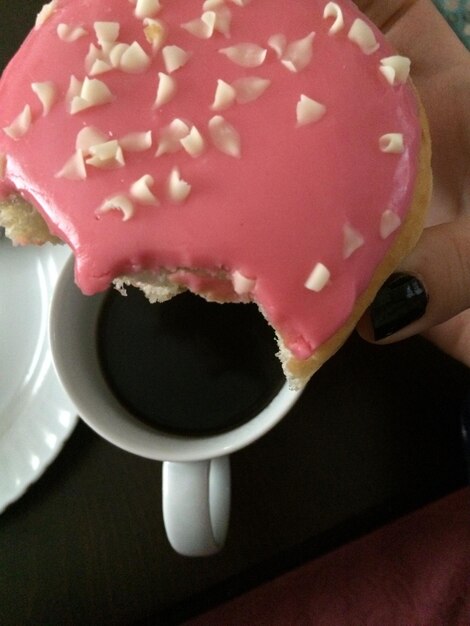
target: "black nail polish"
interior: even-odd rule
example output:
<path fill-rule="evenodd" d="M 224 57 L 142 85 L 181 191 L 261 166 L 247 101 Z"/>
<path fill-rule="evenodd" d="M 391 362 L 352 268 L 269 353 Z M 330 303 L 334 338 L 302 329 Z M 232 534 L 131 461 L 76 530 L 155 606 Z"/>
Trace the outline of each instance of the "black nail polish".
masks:
<path fill-rule="evenodd" d="M 370 312 L 375 341 L 390 336 L 424 315 L 428 301 L 428 297 L 422 284 L 416 277 L 402 273 L 396 273 L 391 275 L 378 292 L 375 299 L 370 308 Z"/>

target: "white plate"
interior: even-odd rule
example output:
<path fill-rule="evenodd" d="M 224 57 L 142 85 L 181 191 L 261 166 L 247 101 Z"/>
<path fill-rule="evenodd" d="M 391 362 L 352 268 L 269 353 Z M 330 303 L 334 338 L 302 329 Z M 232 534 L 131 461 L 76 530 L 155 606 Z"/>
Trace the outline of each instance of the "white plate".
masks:
<path fill-rule="evenodd" d="M 76 410 L 62 388 L 55 373 L 51 359 L 48 328 L 49 307 L 53 289 L 61 269 L 71 252 L 64 246 L 53 246 L 13 248 L 7 239 L 0 239 L 0 513 L 12 502 L 19 498 L 55 458 L 77 422 Z"/>

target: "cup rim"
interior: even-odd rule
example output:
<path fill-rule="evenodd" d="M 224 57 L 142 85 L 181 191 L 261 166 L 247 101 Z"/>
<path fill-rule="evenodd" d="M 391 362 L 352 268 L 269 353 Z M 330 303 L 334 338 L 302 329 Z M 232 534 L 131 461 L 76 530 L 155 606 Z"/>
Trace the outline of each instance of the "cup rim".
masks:
<path fill-rule="evenodd" d="M 51 349 L 54 366 L 61 383 L 75 405 L 80 416 L 95 432 L 111 443 L 126 451 L 146 458 L 163 461 L 199 461 L 226 455 L 249 445 L 262 436 L 277 424 L 295 403 L 303 391 L 290 389 L 286 381 L 270 402 L 252 419 L 231 430 L 213 435 L 192 437 L 160 431 L 137 419 L 118 402 L 109 389 L 100 370 L 94 348 L 77 335 L 84 325 L 85 318 L 95 322 L 106 292 L 91 296 L 84 296 L 74 282 L 74 260 L 72 256 L 62 270 L 52 298 L 49 320 Z M 88 359 L 87 368 L 88 376 L 83 375 L 84 364 L 82 359 Z M 91 330 L 90 325 L 85 325 L 90 341 L 95 325 Z M 71 351 L 75 354 L 75 359 L 70 358 Z M 90 371 L 96 376 L 91 381 Z"/>

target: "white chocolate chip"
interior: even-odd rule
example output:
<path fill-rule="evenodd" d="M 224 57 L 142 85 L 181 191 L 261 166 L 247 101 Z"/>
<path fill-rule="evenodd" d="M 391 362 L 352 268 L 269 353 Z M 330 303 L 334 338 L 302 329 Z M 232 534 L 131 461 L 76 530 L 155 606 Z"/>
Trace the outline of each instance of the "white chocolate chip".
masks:
<path fill-rule="evenodd" d="M 55 85 L 52 81 L 45 81 L 47 82 L 36 83 L 32 83 L 31 86 L 32 89 L 39 99 L 43 108 L 43 115 L 47 115 L 50 111 L 56 100 L 57 96 L 57 89 Z"/>
<path fill-rule="evenodd" d="M 312 57 L 313 50 L 312 43 L 316 33 L 312 32 L 310 34 L 303 38 L 288 44 L 286 49 L 281 59 L 281 63 L 290 71 L 295 72 L 299 72 L 305 68 L 310 64 Z"/>
<path fill-rule="evenodd" d="M 87 164 L 100 169 L 111 169 L 124 167 L 125 163 L 123 152 L 118 140 L 111 140 L 104 143 L 94 145 L 89 148 L 90 157 L 86 161 Z"/>
<path fill-rule="evenodd" d="M 159 0 L 137 0 L 134 14 L 138 19 L 150 18 L 154 16 L 159 12 L 161 8 Z"/>
<path fill-rule="evenodd" d="M 120 22 L 113 22 L 97 21 L 93 24 L 97 40 L 101 46 L 106 43 L 112 43 L 116 42 L 119 36 L 120 30 Z"/>
<path fill-rule="evenodd" d="M 379 146 L 381 151 L 385 153 L 389 153 L 398 154 L 404 152 L 404 141 L 403 134 L 399 133 L 389 133 L 380 137 L 379 142 Z"/>
<path fill-rule="evenodd" d="M 219 52 L 225 55 L 229 60 L 242 67 L 252 68 L 261 66 L 266 59 L 267 49 L 261 47 L 255 44 L 249 43 L 242 43 L 219 50 Z"/>
<path fill-rule="evenodd" d="M 110 49 L 108 54 L 108 58 L 113 68 L 119 68 L 122 56 L 128 49 L 130 45 L 123 43 L 115 43 Z"/>
<path fill-rule="evenodd" d="M 7 155 L 3 153 L 0 153 L 0 180 L 2 180 L 5 178 L 7 165 Z"/>
<path fill-rule="evenodd" d="M 108 63 L 100 59 L 97 59 L 93 64 L 89 72 L 90 76 L 95 76 L 103 74 L 108 72 L 112 70 L 114 68 Z"/>
<path fill-rule="evenodd" d="M 166 153 L 173 153 L 182 149 L 181 140 L 189 134 L 190 128 L 185 122 L 178 118 L 176 118 L 167 126 L 162 129 L 160 136 L 159 145 L 155 155 L 158 157 Z"/>
<path fill-rule="evenodd" d="M 119 143 L 123 150 L 130 152 L 139 152 L 149 150 L 152 146 L 152 130 L 144 132 L 138 132 L 130 133 L 126 135 L 119 140 Z"/>
<path fill-rule="evenodd" d="M 36 30 L 40 28 L 52 15 L 57 7 L 58 0 L 50 0 L 52 1 L 44 5 L 39 12 L 36 17 L 35 24 L 35 28 Z"/>
<path fill-rule="evenodd" d="M 256 280 L 248 278 L 238 271 L 234 271 L 232 275 L 232 282 L 235 293 L 239 295 L 246 295 L 252 292 L 256 284 Z"/>
<path fill-rule="evenodd" d="M 276 54 L 278 59 L 281 59 L 283 56 L 287 47 L 287 40 L 285 35 L 281 33 L 270 36 L 268 40 L 268 46 L 273 49 Z"/>
<path fill-rule="evenodd" d="M 232 125 L 230 125 L 222 116 L 218 115 L 211 118 L 208 124 L 210 136 L 213 143 L 216 148 L 223 153 L 231 157 L 240 158 L 241 154 L 241 144 L 240 135 Z"/>
<path fill-rule="evenodd" d="M 99 207 L 98 212 L 101 213 L 105 213 L 111 210 L 120 210 L 123 214 L 123 221 L 128 221 L 134 214 L 134 206 L 131 200 L 127 196 L 123 195 L 117 195 L 104 201 L 104 203 Z"/>
<path fill-rule="evenodd" d="M 80 150 L 76 150 L 75 154 L 66 162 L 60 171 L 55 174 L 55 178 L 64 178 L 70 180 L 85 180 L 87 177 L 87 173 L 82 151 Z"/>
<path fill-rule="evenodd" d="M 61 23 L 57 27 L 57 34 L 59 38 L 64 42 L 68 43 L 72 43 L 76 41 L 82 37 L 88 34 L 86 29 L 79 25 L 72 25 Z"/>
<path fill-rule="evenodd" d="M 329 282 L 331 274 L 327 267 L 322 263 L 318 262 L 315 266 L 309 277 L 305 283 L 305 287 L 310 290 L 315 292 L 319 292 L 323 290 Z"/>
<path fill-rule="evenodd" d="M 203 3 L 203 11 L 207 11 L 214 10 L 223 6 L 224 6 L 224 0 L 205 0 Z"/>
<path fill-rule="evenodd" d="M 216 18 L 216 13 L 213 11 L 205 11 L 201 17 L 182 24 L 181 27 L 191 34 L 202 39 L 207 39 L 211 38 L 215 30 Z"/>
<path fill-rule="evenodd" d="M 85 58 L 85 69 L 88 74 L 91 72 L 92 68 L 98 59 L 104 62 L 107 61 L 106 57 L 102 50 L 98 49 L 93 43 L 91 43 L 87 54 Z"/>
<path fill-rule="evenodd" d="M 154 195 L 150 189 L 154 184 L 154 178 L 148 174 L 143 176 L 132 184 L 130 189 L 130 193 L 133 199 L 144 205 L 153 205 L 158 206 L 159 202 L 158 198 Z"/>
<path fill-rule="evenodd" d="M 93 127 L 89 127 L 87 126 L 79 131 L 76 137 L 75 145 L 76 149 L 82 151 L 85 155 L 90 154 L 90 148 L 93 146 L 105 143 L 110 140 L 108 136 L 97 129 Z"/>
<path fill-rule="evenodd" d="M 149 18 L 144 18 L 144 33 L 147 40 L 151 45 L 154 53 L 158 51 L 161 47 L 166 37 L 166 29 L 164 25 L 160 20 L 156 20 Z"/>
<path fill-rule="evenodd" d="M 335 2 L 328 2 L 324 9 L 323 18 L 326 19 L 330 18 L 334 18 L 334 21 L 328 32 L 330 35 L 334 35 L 341 31 L 344 27 L 344 19 L 342 10 L 339 5 Z"/>
<path fill-rule="evenodd" d="M 123 53 L 120 58 L 119 67 L 122 70 L 129 73 L 142 73 L 147 69 L 150 63 L 150 59 L 138 42 L 134 41 Z"/>
<path fill-rule="evenodd" d="M 406 57 L 398 55 L 396 55 L 389 57 L 380 60 L 381 66 L 379 69 L 389 83 L 393 86 L 406 83 L 410 73 L 411 61 Z"/>
<path fill-rule="evenodd" d="M 258 77 L 243 77 L 232 82 L 232 87 L 235 91 L 236 95 L 236 101 L 240 104 L 245 104 L 257 100 L 266 90 L 271 85 L 271 80 Z"/>
<path fill-rule="evenodd" d="M 71 102 L 75 97 L 79 96 L 82 88 L 82 82 L 77 79 L 74 75 L 71 75 L 69 83 L 68 91 L 67 91 L 65 99 L 69 106 L 70 107 Z"/>
<path fill-rule="evenodd" d="M 30 129 L 32 122 L 32 115 L 30 106 L 26 105 L 22 111 L 13 121 L 9 126 L 3 128 L 4 133 L 8 135 L 11 138 L 16 141 L 20 140 L 28 131 Z"/>
<path fill-rule="evenodd" d="M 224 81 L 218 78 L 217 85 L 214 100 L 211 106 L 211 110 L 220 111 L 224 110 L 228 108 L 235 102 L 236 96 L 236 90 L 230 85 Z"/>
<path fill-rule="evenodd" d="M 191 191 L 191 185 L 182 179 L 179 169 L 176 167 L 172 169 L 172 170 L 168 179 L 168 193 L 171 200 L 179 203 L 184 201 L 189 195 Z"/>
<path fill-rule="evenodd" d="M 187 62 L 190 56 L 188 52 L 179 47 L 175 45 L 168 45 L 170 46 L 165 46 L 162 50 L 163 59 L 167 73 L 172 73 L 177 70 L 184 66 Z"/>
<path fill-rule="evenodd" d="M 189 154 L 193 157 L 198 157 L 204 152 L 205 148 L 205 143 L 203 138 L 201 134 L 198 129 L 193 125 L 190 131 L 185 137 L 179 140 L 181 144 L 188 154 Z"/>
<path fill-rule="evenodd" d="M 383 212 L 381 217 L 380 228 L 380 235 L 382 239 L 386 239 L 401 226 L 401 218 L 393 211 L 388 209 Z"/>
<path fill-rule="evenodd" d="M 303 126 L 320 120 L 326 114 L 326 106 L 302 94 L 297 104 L 296 110 L 297 124 L 299 126 Z"/>
<path fill-rule="evenodd" d="M 159 71 L 159 81 L 157 91 L 156 100 L 155 98 L 154 108 L 158 108 L 166 104 L 172 100 L 176 94 L 177 90 L 177 84 L 175 78 Z"/>
<path fill-rule="evenodd" d="M 367 55 L 373 54 L 379 48 L 379 44 L 372 29 L 365 21 L 358 17 L 353 23 L 348 33 L 348 39 L 357 45 Z"/>
<path fill-rule="evenodd" d="M 113 99 L 113 95 L 105 83 L 97 79 L 89 79 L 87 76 L 83 82 L 79 96 L 73 97 L 70 107 L 70 112 L 72 115 L 89 108 L 105 104 L 111 102 Z"/>
<path fill-rule="evenodd" d="M 231 30 L 232 14 L 229 8 L 224 6 L 221 6 L 215 10 L 216 15 L 215 28 L 216 31 L 221 33 L 227 38 L 229 38 Z"/>
<path fill-rule="evenodd" d="M 365 241 L 363 236 L 359 231 L 348 224 L 343 227 L 343 259 L 348 259 L 358 249 L 364 245 Z"/>

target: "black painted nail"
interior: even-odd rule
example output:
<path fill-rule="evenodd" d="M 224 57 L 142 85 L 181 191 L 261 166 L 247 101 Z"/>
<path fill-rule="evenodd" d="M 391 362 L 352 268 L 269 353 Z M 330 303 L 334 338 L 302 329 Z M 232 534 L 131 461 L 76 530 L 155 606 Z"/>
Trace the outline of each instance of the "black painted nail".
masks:
<path fill-rule="evenodd" d="M 402 273 L 396 273 L 391 275 L 378 292 L 375 299 L 370 308 L 370 312 L 375 341 L 383 339 L 395 333 L 423 316 L 427 307 L 428 297 L 422 284 L 416 277 Z"/>

